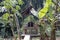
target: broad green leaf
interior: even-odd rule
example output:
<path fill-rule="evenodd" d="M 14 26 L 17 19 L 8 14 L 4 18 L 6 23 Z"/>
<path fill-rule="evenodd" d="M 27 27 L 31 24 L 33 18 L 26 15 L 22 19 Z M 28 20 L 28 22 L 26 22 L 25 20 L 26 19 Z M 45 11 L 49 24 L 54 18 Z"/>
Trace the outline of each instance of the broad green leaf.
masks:
<path fill-rule="evenodd" d="M 17 16 L 22 17 L 21 13 L 18 12 L 20 11 L 16 11 Z"/>
<path fill-rule="evenodd" d="M 8 5 L 4 6 L 8 9 L 12 8 L 12 6 Z"/>
<path fill-rule="evenodd" d="M 54 18 L 52 13 L 49 13 L 49 18 L 52 22 Z"/>
<path fill-rule="evenodd" d="M 8 20 L 8 18 L 10 14 L 9 13 L 5 13 L 2 17 L 3 20 Z"/>
<path fill-rule="evenodd" d="M 8 3 L 10 0 L 4 0 Z"/>
<path fill-rule="evenodd" d="M 20 10 L 21 9 L 20 6 L 16 5 L 16 10 Z"/>
<path fill-rule="evenodd" d="M 14 8 L 12 8 L 12 12 L 15 13 L 17 10 Z"/>
<path fill-rule="evenodd" d="M 52 2 L 52 0 L 46 0 L 46 2 L 43 8 L 38 12 L 38 16 L 39 18 L 43 18 L 46 14 L 47 13 L 50 6 Z"/>
<path fill-rule="evenodd" d="M 22 0 L 18 0 L 18 3 L 19 5 L 23 5 L 24 3 Z"/>
<path fill-rule="evenodd" d="M 48 8 L 43 8 L 43 10 L 42 8 L 38 14 L 39 18 L 40 18 L 44 17 L 48 10 Z"/>
<path fill-rule="evenodd" d="M 16 5 L 17 4 L 18 4 L 17 0 L 11 0 L 11 2 L 10 2 L 14 8 Z"/>
<path fill-rule="evenodd" d="M 54 14 L 54 11 L 52 7 L 50 7 L 49 10 L 48 16 L 49 20 L 53 21 L 54 17 L 53 12 Z"/>

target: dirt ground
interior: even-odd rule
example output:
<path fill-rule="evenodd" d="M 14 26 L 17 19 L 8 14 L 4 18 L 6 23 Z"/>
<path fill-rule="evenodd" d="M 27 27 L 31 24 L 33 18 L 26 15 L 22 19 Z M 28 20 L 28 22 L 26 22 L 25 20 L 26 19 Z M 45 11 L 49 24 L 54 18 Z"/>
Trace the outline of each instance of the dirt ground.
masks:
<path fill-rule="evenodd" d="M 60 37 L 56 37 L 56 40 L 60 40 Z"/>
<path fill-rule="evenodd" d="M 32 40 L 39 40 L 41 38 L 37 37 L 38 38 L 33 37 Z M 56 37 L 56 40 L 60 40 L 60 37 Z M 10 38 L 7 40 L 12 40 Z M 0 39 L 0 40 L 4 40 L 5 39 Z M 23 40 L 23 39 L 22 38 L 22 40 Z"/>
<path fill-rule="evenodd" d="M 39 36 L 38 38 L 32 38 L 32 40 L 39 40 Z M 56 40 L 60 40 L 60 37 L 56 37 Z"/>

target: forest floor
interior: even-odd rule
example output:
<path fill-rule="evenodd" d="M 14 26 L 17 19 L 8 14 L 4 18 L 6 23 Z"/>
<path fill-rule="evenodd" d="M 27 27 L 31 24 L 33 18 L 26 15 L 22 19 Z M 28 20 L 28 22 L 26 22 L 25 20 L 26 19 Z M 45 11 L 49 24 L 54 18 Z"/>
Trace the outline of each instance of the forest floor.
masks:
<path fill-rule="evenodd" d="M 60 40 L 60 37 L 56 37 L 56 40 Z"/>
<path fill-rule="evenodd" d="M 39 40 L 39 36 L 38 38 L 32 38 L 32 40 Z M 60 37 L 56 37 L 56 40 L 60 40 Z"/>
<path fill-rule="evenodd" d="M 32 40 L 39 40 L 39 38 L 32 38 Z M 56 37 L 56 40 L 60 40 L 60 37 Z"/>
<path fill-rule="evenodd" d="M 38 38 L 33 37 L 32 40 L 39 40 L 41 38 L 37 37 Z M 60 37 L 56 37 L 56 40 L 60 40 Z M 5 40 L 3 38 L 1 39 L 0 40 Z M 7 40 L 12 40 L 10 38 Z M 23 39 L 22 38 L 22 40 L 23 40 Z"/>

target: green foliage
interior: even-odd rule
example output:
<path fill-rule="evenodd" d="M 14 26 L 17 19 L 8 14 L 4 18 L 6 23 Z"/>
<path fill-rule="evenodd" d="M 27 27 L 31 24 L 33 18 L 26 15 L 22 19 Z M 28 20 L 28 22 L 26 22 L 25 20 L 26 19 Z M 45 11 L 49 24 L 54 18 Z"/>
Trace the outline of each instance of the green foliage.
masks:
<path fill-rule="evenodd" d="M 20 10 L 21 9 L 19 5 L 16 5 L 16 10 Z"/>
<path fill-rule="evenodd" d="M 54 11 L 52 7 L 49 8 L 49 13 L 47 13 L 47 15 L 49 19 L 49 20 L 53 21 L 54 19 L 53 11 L 54 13 Z"/>
<path fill-rule="evenodd" d="M 16 10 L 20 10 L 21 9 L 19 5 L 23 5 L 24 4 L 22 0 L 16 0 L 18 1 L 14 0 L 5 0 L 2 2 L 0 3 L 4 3 L 3 4 L 9 11 L 9 9 Z M 18 4 L 18 5 L 17 6 L 17 4 Z M 14 8 L 15 7 L 17 8 Z"/>
<path fill-rule="evenodd" d="M 2 19 L 8 21 L 8 18 L 10 14 L 9 13 L 5 13 L 2 17 Z"/>
<path fill-rule="evenodd" d="M 30 15 L 26 18 L 25 18 L 23 23 L 26 24 L 31 21 L 34 22 L 35 20 L 33 16 L 31 15 Z"/>
<path fill-rule="evenodd" d="M 5 7 L 8 9 L 12 8 L 12 4 L 10 0 L 8 1 L 3 1 Z"/>
<path fill-rule="evenodd" d="M 40 10 L 38 14 L 38 18 L 43 18 L 46 14 L 47 13 L 50 6 L 52 2 L 51 0 L 46 0 L 46 2 L 43 8 Z"/>
<path fill-rule="evenodd" d="M 8 10 L 12 9 L 11 12 L 14 13 L 19 14 L 17 15 L 21 16 L 20 12 L 17 10 L 21 10 L 20 4 L 21 5 L 23 5 L 23 1 L 21 0 L 15 1 L 17 0 L 5 0 L 0 3 L 4 3 L 3 4 L 8 11 L 8 12 L 3 15 L 2 17 L 4 20 L 8 20 L 8 17 L 10 14 L 9 15 L 10 11 Z M 18 4 L 20 5 L 17 5 Z"/>
<path fill-rule="evenodd" d="M 0 12 L 2 12 L 1 8 L 2 8 L 0 5 Z"/>
<path fill-rule="evenodd" d="M 39 18 L 43 18 L 46 14 L 48 10 L 48 8 L 44 8 L 40 10 L 38 14 L 39 16 Z"/>
<path fill-rule="evenodd" d="M 15 13 L 17 10 L 14 8 L 12 8 L 12 13 Z"/>
<path fill-rule="evenodd" d="M 17 0 L 19 5 L 23 5 L 25 3 L 21 0 Z"/>
<path fill-rule="evenodd" d="M 6 0 L 4 1 L 9 2 L 11 0 Z"/>
<path fill-rule="evenodd" d="M 22 18 L 22 16 L 20 12 L 18 11 L 16 11 L 16 13 L 18 16 Z"/>
<path fill-rule="evenodd" d="M 45 30 L 46 34 L 50 36 L 51 36 L 51 26 L 49 25 L 48 24 Z"/>

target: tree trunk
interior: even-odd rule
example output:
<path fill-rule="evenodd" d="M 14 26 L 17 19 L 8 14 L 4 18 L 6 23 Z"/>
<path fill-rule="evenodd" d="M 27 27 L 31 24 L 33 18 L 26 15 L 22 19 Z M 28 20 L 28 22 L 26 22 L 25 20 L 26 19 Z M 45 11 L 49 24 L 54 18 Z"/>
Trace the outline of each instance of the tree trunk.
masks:
<path fill-rule="evenodd" d="M 46 27 L 45 22 L 42 18 L 40 21 L 40 40 L 45 40 L 45 25 Z"/>
<path fill-rule="evenodd" d="M 47 34 L 42 31 L 42 33 L 40 33 L 40 40 L 49 40 L 49 36 Z"/>
<path fill-rule="evenodd" d="M 56 40 L 55 29 L 57 28 L 54 26 L 52 26 L 53 30 L 52 28 L 51 35 L 51 39 L 49 40 Z M 56 6 L 55 13 L 56 15 L 58 13 L 57 8 L 58 10 L 58 2 L 60 1 L 56 0 Z M 54 25 L 55 19 L 54 22 L 51 23 Z M 53 29 L 53 27 L 54 27 L 54 28 Z"/>
<path fill-rule="evenodd" d="M 55 29 L 52 29 L 51 34 L 51 39 L 49 40 L 56 40 L 55 33 Z"/>
<path fill-rule="evenodd" d="M 19 22 L 17 17 L 15 13 L 14 15 L 15 21 L 17 29 L 18 35 L 18 39 L 21 40 L 20 29 Z"/>
<path fill-rule="evenodd" d="M 15 37 L 13 28 L 11 28 L 13 35 L 13 40 L 16 40 L 16 37 Z"/>
<path fill-rule="evenodd" d="M 45 33 L 45 40 L 49 40 L 49 36 Z"/>
<path fill-rule="evenodd" d="M 44 31 L 45 31 L 43 27 L 41 27 L 40 30 L 40 40 L 45 40 L 45 35 Z"/>
<path fill-rule="evenodd" d="M 42 33 L 40 33 L 40 40 L 45 40 L 44 34 Z"/>
<path fill-rule="evenodd" d="M 10 16 L 9 18 L 11 29 L 13 36 L 13 40 L 17 40 L 16 39 L 14 32 L 14 20 L 11 20 Z"/>

